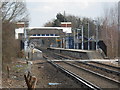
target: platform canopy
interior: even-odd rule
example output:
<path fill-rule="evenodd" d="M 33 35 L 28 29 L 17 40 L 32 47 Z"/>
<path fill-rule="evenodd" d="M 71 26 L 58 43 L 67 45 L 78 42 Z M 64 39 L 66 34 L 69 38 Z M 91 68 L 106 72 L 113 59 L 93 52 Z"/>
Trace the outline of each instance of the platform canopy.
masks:
<path fill-rule="evenodd" d="M 28 27 L 27 29 L 31 30 L 34 29 L 57 29 L 55 30 L 59 29 L 62 29 L 64 33 L 72 33 L 71 27 Z"/>

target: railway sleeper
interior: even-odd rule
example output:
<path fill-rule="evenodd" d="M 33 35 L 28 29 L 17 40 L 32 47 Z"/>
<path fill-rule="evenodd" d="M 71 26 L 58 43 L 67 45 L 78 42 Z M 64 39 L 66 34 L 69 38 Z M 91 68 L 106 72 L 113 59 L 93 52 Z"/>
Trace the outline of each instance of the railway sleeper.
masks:
<path fill-rule="evenodd" d="M 107 69 L 93 65 L 89 64 L 85 62 L 79 62 L 82 63 L 91 67 L 102 70 L 103 71 L 114 74 L 118 76 L 120 76 L 120 72 L 115 71 Z M 54 53 L 54 54 L 56 57 L 57 60 L 58 58 L 61 59 L 70 59 L 68 57 L 62 56 Z M 95 61 L 95 63 L 96 63 L 96 62 Z M 98 63 L 98 62 L 97 61 L 97 63 Z M 101 64 L 101 63 L 100 62 L 100 64 Z"/>
<path fill-rule="evenodd" d="M 92 67 L 93 67 L 97 69 L 99 69 L 109 73 L 111 73 L 115 75 L 120 76 L 120 72 L 111 70 L 105 68 L 99 67 L 94 65 L 88 64 L 85 62 L 78 62 Z"/>
<path fill-rule="evenodd" d="M 88 81 L 87 81 L 83 79 L 77 75 L 67 70 L 66 70 L 60 66 L 53 63 L 54 62 L 48 61 L 50 63 L 59 70 L 64 73 L 66 74 L 64 75 L 66 75 L 72 79 L 76 81 L 76 83 L 79 83 L 82 89 L 83 88 L 87 88 L 87 90 L 101 90 L 98 86 L 94 85 Z"/>
<path fill-rule="evenodd" d="M 120 84 L 120 82 L 115 80 L 113 80 L 110 78 L 97 73 L 93 71 L 89 70 L 85 68 L 82 68 L 74 64 L 69 63 L 65 62 L 65 63 L 75 67 L 78 68 L 79 68 L 88 72 L 90 72 L 94 74 L 104 78 L 108 80 L 112 81 L 118 84 L 119 86 Z"/>
<path fill-rule="evenodd" d="M 110 67 L 114 68 L 119 70 L 120 68 L 120 67 L 118 67 L 110 65 L 104 64 L 99 62 L 91 61 L 91 62 L 99 64 Z"/>

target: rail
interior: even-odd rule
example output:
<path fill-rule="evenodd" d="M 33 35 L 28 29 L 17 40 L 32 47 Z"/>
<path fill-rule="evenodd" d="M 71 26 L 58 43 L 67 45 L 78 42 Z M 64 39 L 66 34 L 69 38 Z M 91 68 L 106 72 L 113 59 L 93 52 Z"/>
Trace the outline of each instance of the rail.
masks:
<path fill-rule="evenodd" d="M 120 76 L 120 72 L 119 71 L 115 71 L 101 67 L 90 64 L 89 64 L 85 62 L 77 61 L 78 62 L 92 67 L 105 71 L 109 73 L 113 73 L 112 74 Z"/>
<path fill-rule="evenodd" d="M 91 90 L 91 89 L 94 90 L 102 90 L 102 89 L 95 85 L 86 80 L 72 72 L 65 69 L 59 65 L 54 63 L 55 62 L 49 61 L 48 62 L 50 63 L 55 67 L 61 71 L 66 74 L 73 79 L 78 83 L 82 85 L 80 86 L 83 86 L 83 88 L 88 88 L 88 90 L 90 89 Z"/>

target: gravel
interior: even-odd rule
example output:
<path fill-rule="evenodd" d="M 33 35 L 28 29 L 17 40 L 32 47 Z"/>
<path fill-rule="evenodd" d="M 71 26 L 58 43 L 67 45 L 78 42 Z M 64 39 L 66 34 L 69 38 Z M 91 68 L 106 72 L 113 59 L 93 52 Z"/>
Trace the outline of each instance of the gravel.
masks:
<path fill-rule="evenodd" d="M 81 69 L 76 68 L 62 62 L 60 63 L 58 63 L 66 69 L 71 71 L 75 73 L 81 77 L 85 79 L 98 86 L 98 87 L 105 88 L 118 88 L 118 85 L 115 84 L 110 82 L 110 81 L 104 79 L 100 77 L 85 71 Z"/>
<path fill-rule="evenodd" d="M 59 71 L 49 63 L 48 62 L 44 60 L 39 60 L 41 61 L 36 62 L 32 68 L 32 71 L 33 75 L 37 77 L 38 81 L 37 82 L 37 86 L 35 87 L 40 88 L 81 88 L 76 82 L 69 78 L 70 77 L 65 76 L 65 74 L 64 74 Z M 49 85 L 49 83 L 61 83 L 57 85 Z"/>

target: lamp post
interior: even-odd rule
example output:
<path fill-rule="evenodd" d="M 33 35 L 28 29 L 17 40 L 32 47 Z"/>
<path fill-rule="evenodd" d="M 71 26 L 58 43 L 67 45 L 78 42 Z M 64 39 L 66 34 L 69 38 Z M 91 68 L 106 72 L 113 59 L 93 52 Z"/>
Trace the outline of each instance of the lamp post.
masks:
<path fill-rule="evenodd" d="M 28 38 L 26 28 L 27 25 L 28 27 L 28 22 L 30 21 L 23 21 L 24 23 L 24 46 L 25 58 L 28 59 L 29 58 L 28 49 Z"/>
<path fill-rule="evenodd" d="M 75 48 L 75 28 L 74 30 L 74 50 Z"/>
<path fill-rule="evenodd" d="M 24 50 L 26 53 L 27 45 L 27 40 L 26 42 L 27 35 L 25 25 L 25 21 L 24 23 L 24 41 L 25 39 L 24 44 Z"/>
<path fill-rule="evenodd" d="M 88 50 L 90 50 L 89 39 L 89 30 L 90 32 L 89 27 L 89 23 L 90 22 L 86 23 L 88 28 Z"/>
<path fill-rule="evenodd" d="M 96 29 L 96 50 L 98 50 L 98 24 L 97 22 Z"/>
<path fill-rule="evenodd" d="M 24 51 L 27 52 L 28 43 L 28 39 L 27 35 L 26 26 L 28 21 L 24 21 L 24 40 L 25 38 L 24 45 Z"/>
<path fill-rule="evenodd" d="M 79 31 L 81 30 L 82 34 L 82 43 L 81 48 L 83 51 L 84 47 L 84 36 L 83 25 L 79 25 L 81 26 L 81 29 L 76 29 L 78 30 L 76 31 L 80 30 Z M 77 43 L 77 45 L 78 45 L 78 44 Z"/>
<path fill-rule="evenodd" d="M 77 29 L 77 45 L 77 49 L 79 49 L 79 42 L 78 44 L 79 40 L 79 32 L 78 31 L 82 30 L 81 29 Z"/>
<path fill-rule="evenodd" d="M 90 32 L 89 27 L 89 21 L 88 24 L 88 50 L 90 50 L 90 46 L 89 43 L 90 45 L 89 40 L 89 30 Z"/>
<path fill-rule="evenodd" d="M 82 31 L 82 43 L 81 48 L 84 49 L 84 42 L 83 44 L 84 40 L 83 34 L 84 36 L 83 29 L 83 25 L 79 25 L 81 26 L 81 29 L 78 28 L 79 29 L 74 29 L 74 49 L 76 48 L 79 49 L 78 45 L 79 47 L 78 39 L 79 41 L 79 35 L 78 31 L 82 30 L 80 31 Z M 77 47 L 75 47 L 76 45 L 75 46 L 76 40 L 75 39 L 77 39 Z M 77 38 L 75 38 L 76 34 L 75 33 L 77 33 Z"/>
<path fill-rule="evenodd" d="M 96 20 L 92 20 L 95 22 L 96 26 L 96 50 L 98 50 L 98 21 Z"/>
<path fill-rule="evenodd" d="M 78 29 L 77 29 L 76 33 L 77 39 L 76 37 L 77 41 L 77 50 L 78 48 Z"/>
<path fill-rule="evenodd" d="M 84 38 L 83 34 L 84 36 L 83 29 L 83 25 L 81 26 L 82 30 L 82 46 L 81 47 L 83 51 L 84 48 Z"/>

